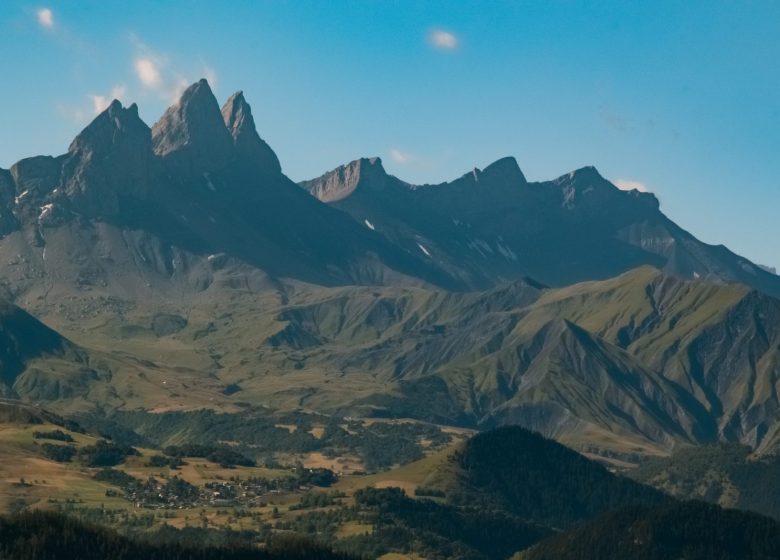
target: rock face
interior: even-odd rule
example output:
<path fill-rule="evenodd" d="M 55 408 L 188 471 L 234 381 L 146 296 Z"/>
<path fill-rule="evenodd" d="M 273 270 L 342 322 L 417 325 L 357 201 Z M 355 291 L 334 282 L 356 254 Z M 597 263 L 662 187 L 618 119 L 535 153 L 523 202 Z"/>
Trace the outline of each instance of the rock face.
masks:
<path fill-rule="evenodd" d="M 91 216 L 117 216 L 120 211 L 120 200 L 129 198 L 144 199 L 148 197 L 151 187 L 154 163 L 151 147 L 151 133 L 147 125 L 139 118 L 137 105 L 133 104 L 124 109 L 119 101 L 114 100 L 109 107 L 94 120 L 72 143 L 63 164 L 62 179 L 62 189 L 73 205 L 81 212 Z"/>
<path fill-rule="evenodd" d="M 277 175 L 281 173 L 281 165 L 276 155 L 267 143 L 261 139 L 257 132 L 249 104 L 245 100 L 243 92 L 239 91 L 231 96 L 222 108 L 222 115 L 226 126 L 232 137 L 237 154 L 241 157 L 255 165 L 257 169 L 263 172 Z"/>
<path fill-rule="evenodd" d="M 652 265 L 679 277 L 725 283 L 741 282 L 780 297 L 780 278 L 724 248 L 707 245 L 675 224 L 660 211 L 658 199 L 651 193 L 621 191 L 592 167 L 582 168 L 548 182 L 528 183 L 513 157 L 497 160 L 482 170 L 476 169 L 451 182 L 434 185 L 412 185 L 387 174 L 374 160 L 361 159 L 299 185 L 318 199 L 350 214 L 357 222 L 371 227 L 412 252 L 420 245 L 448 272 L 479 288 L 526 275 L 549 285 L 561 286 L 584 280 L 609 278 L 641 265 Z"/>
<path fill-rule="evenodd" d="M 11 167 L 10 173 L 14 181 L 17 194 L 20 202 L 24 201 L 28 196 L 33 198 L 42 196 L 54 190 L 59 182 L 62 162 L 62 158 L 56 158 L 49 156 L 37 156 L 21 160 Z"/>
<path fill-rule="evenodd" d="M 346 198 L 353 194 L 360 184 L 367 189 L 382 189 L 391 180 L 385 170 L 379 157 L 372 158 L 362 158 L 340 167 L 314 180 L 301 182 L 301 186 L 321 201 L 331 203 L 337 202 Z"/>
<path fill-rule="evenodd" d="M 15 217 L 13 213 L 13 209 L 15 205 L 15 200 L 16 194 L 14 180 L 9 170 L 0 169 L 0 235 L 4 235 L 15 229 L 18 225 Z"/>
<path fill-rule="evenodd" d="M 353 221 L 350 217 L 314 199 L 283 175 L 276 155 L 257 133 L 250 108 L 241 91 L 229 98 L 222 113 L 206 80 L 201 80 L 185 90 L 179 102 L 168 110 L 151 130 L 139 117 L 136 105 L 125 108 L 116 100 L 78 135 L 66 154 L 55 158 L 46 156 L 24 159 L 0 174 L 0 236 L 19 232 L 21 246 L 0 243 L 0 258 L 19 263 L 14 269 L 0 268 L 0 276 L 17 291 L 31 290 L 52 293 L 39 278 L 57 277 L 57 288 L 65 291 L 102 288 L 112 296 L 137 298 L 154 284 L 189 291 L 213 282 L 211 255 L 222 254 L 227 260 L 247 266 L 248 276 L 295 278 L 320 284 L 385 283 L 390 277 L 416 284 L 431 282 L 450 287 L 463 287 L 419 254 L 411 254 Z"/>
<path fill-rule="evenodd" d="M 162 117 L 152 128 L 152 143 L 155 154 L 161 157 L 170 174 L 184 179 L 204 172 L 213 172 L 224 168 L 234 156 L 233 140 L 225 127 L 219 106 L 206 80 L 202 79 L 185 90 L 177 104 L 169 108 Z"/>

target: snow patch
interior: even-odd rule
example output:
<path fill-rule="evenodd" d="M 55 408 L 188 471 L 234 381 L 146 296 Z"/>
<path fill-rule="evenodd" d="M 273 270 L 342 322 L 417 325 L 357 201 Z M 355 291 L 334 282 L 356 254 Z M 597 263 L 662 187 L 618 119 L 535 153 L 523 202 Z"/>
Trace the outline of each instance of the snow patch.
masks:
<path fill-rule="evenodd" d="M 418 242 L 417 244 L 420 249 L 426 256 L 431 257 L 431 253 L 427 250 L 427 248 Z"/>
<path fill-rule="evenodd" d="M 497 249 L 500 254 L 505 258 L 509 260 L 517 261 L 518 259 L 516 254 L 512 250 L 512 249 L 504 245 L 499 241 L 497 244 Z"/>
<path fill-rule="evenodd" d="M 749 273 L 753 275 L 756 275 L 756 270 L 752 265 L 744 261 L 739 263 L 742 269 Z"/>
<path fill-rule="evenodd" d="M 54 206 L 51 202 L 41 207 L 41 212 L 38 219 L 39 221 L 44 220 L 53 213 Z"/>
<path fill-rule="evenodd" d="M 493 254 L 494 252 L 492 248 L 489 243 L 482 239 L 476 239 L 469 245 L 473 247 L 471 248 L 476 248 L 479 252 L 483 254 L 488 253 Z"/>
<path fill-rule="evenodd" d="M 364 222 L 367 227 L 373 231 L 374 229 L 375 231 L 375 227 L 368 219 L 364 219 Z"/>
<path fill-rule="evenodd" d="M 17 205 L 25 199 L 29 193 L 29 190 L 25 190 L 17 196 L 15 198 L 15 204 L 17 204 Z"/>
<path fill-rule="evenodd" d="M 212 191 L 216 192 L 216 188 L 211 180 L 209 175 L 208 172 L 203 172 L 203 176 L 207 183 L 208 188 Z"/>

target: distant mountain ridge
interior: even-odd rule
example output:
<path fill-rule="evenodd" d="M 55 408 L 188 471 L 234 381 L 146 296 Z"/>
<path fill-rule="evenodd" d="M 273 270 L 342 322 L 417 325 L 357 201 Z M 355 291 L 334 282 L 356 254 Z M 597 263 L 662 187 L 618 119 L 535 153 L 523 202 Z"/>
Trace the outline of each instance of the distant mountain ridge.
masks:
<path fill-rule="evenodd" d="M 641 265 L 652 265 L 681 278 L 723 283 L 743 283 L 780 297 L 780 278 L 721 246 L 705 245 L 660 212 L 658 199 L 652 193 L 620 190 L 591 167 L 582 168 L 551 181 L 529 184 L 514 158 L 506 156 L 483 169 L 476 169 L 453 181 L 436 185 L 412 185 L 386 173 L 379 158 L 359 159 L 299 185 L 320 200 L 349 213 L 358 222 L 389 237 L 398 244 L 438 262 L 446 270 L 482 287 L 527 275 L 550 285 L 561 286 L 585 280 L 609 278 Z"/>
<path fill-rule="evenodd" d="M 250 107 L 241 91 L 236 93 L 220 108 L 206 80 L 192 84 L 151 128 L 139 118 L 136 104 L 125 108 L 116 99 L 80 133 L 63 156 L 38 156 L 21 160 L 0 175 L 0 259 L 23 255 L 25 263 L 0 271 L 12 298 L 29 291 L 37 298 L 41 273 L 54 282 L 53 290 L 90 287 L 120 297 L 154 296 L 145 285 L 173 293 L 198 292 L 225 276 L 255 285 L 270 285 L 285 279 L 324 285 L 428 285 L 453 290 L 485 289 L 526 276 L 552 286 L 611 277 L 647 263 L 682 278 L 722 283 L 742 283 L 780 297 L 780 278 L 721 247 L 704 245 L 664 216 L 653 194 L 620 191 L 589 166 L 544 183 L 528 183 L 514 158 L 503 158 L 481 170 L 476 169 L 449 183 L 414 186 L 386 173 L 379 158 L 360 159 L 300 185 L 315 197 L 305 197 L 283 173 L 278 157 L 258 133 Z"/>

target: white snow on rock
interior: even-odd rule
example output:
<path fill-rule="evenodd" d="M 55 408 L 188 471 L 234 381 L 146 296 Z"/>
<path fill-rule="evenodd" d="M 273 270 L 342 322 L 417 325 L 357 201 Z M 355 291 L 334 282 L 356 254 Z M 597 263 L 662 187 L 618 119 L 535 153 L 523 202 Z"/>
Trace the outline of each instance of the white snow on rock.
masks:
<path fill-rule="evenodd" d="M 507 259 L 509 260 L 518 261 L 517 256 L 512 250 L 512 249 L 502 244 L 501 241 L 498 241 L 496 246 L 499 253 Z"/>
<path fill-rule="evenodd" d="M 40 220 L 44 220 L 52 213 L 54 206 L 51 202 L 41 207 L 41 212 L 38 219 Z"/>
<path fill-rule="evenodd" d="M 25 190 L 17 196 L 15 198 L 15 204 L 19 204 L 20 202 L 24 200 L 29 193 L 29 190 Z"/>
<path fill-rule="evenodd" d="M 210 178 L 209 173 L 205 172 L 204 171 L 203 176 L 207 183 L 208 188 L 211 190 L 216 192 L 216 188 Z"/>

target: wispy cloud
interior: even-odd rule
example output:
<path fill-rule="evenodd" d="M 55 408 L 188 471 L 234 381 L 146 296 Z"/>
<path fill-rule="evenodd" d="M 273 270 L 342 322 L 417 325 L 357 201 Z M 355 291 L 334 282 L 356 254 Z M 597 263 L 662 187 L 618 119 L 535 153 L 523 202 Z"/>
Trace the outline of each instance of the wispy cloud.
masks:
<path fill-rule="evenodd" d="M 118 85 L 113 87 L 109 95 L 105 95 L 91 94 L 88 96 L 92 102 L 94 114 L 98 114 L 107 109 L 111 102 L 115 99 L 123 102 L 127 92 L 126 86 L 122 85 Z"/>
<path fill-rule="evenodd" d="M 626 191 L 637 190 L 641 192 L 651 192 L 649 188 L 643 183 L 638 181 L 633 180 L 621 179 L 617 179 L 612 182 L 616 186 L 620 189 Z"/>
<path fill-rule="evenodd" d="M 430 31 L 428 38 L 430 45 L 437 49 L 447 51 L 454 51 L 459 45 L 459 38 L 453 33 L 443 29 L 434 29 Z"/>
<path fill-rule="evenodd" d="M 79 125 L 83 126 L 87 124 L 98 114 L 102 112 L 109 107 L 110 104 L 115 98 L 125 104 L 128 91 L 126 85 L 116 85 L 106 94 L 88 94 L 83 97 L 83 102 L 77 104 L 57 103 L 56 108 L 57 112 L 63 117 Z"/>
<path fill-rule="evenodd" d="M 136 51 L 133 61 L 134 72 L 142 89 L 146 91 L 155 93 L 169 101 L 177 101 L 184 90 L 199 77 L 205 77 L 213 88 L 216 84 L 217 76 L 215 69 L 202 61 L 198 76 L 194 79 L 190 76 L 173 68 L 170 57 L 153 49 L 143 42 L 136 35 L 131 34 L 130 38 Z"/>
<path fill-rule="evenodd" d="M 55 24 L 54 16 L 53 11 L 49 8 L 41 8 L 36 11 L 36 16 L 38 24 L 42 27 L 46 29 L 53 29 Z"/>
<path fill-rule="evenodd" d="M 143 57 L 139 57 L 135 59 L 133 64 L 136 75 L 142 86 L 148 89 L 157 90 L 161 88 L 163 84 L 162 76 L 158 64 L 151 58 Z"/>
<path fill-rule="evenodd" d="M 401 165 L 408 165 L 414 161 L 414 157 L 410 154 L 406 152 L 400 150 L 396 148 L 390 148 L 389 153 L 390 159 L 394 162 Z"/>

